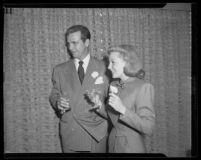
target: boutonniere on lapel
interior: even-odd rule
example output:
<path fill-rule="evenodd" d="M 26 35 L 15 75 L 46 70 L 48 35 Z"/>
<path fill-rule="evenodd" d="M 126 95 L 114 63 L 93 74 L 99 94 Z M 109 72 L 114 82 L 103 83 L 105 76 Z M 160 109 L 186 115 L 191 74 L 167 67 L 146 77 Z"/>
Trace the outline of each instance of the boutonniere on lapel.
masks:
<path fill-rule="evenodd" d="M 104 83 L 102 75 L 101 77 L 97 71 L 94 71 L 91 75 L 95 80 L 94 84 L 103 84 Z"/>

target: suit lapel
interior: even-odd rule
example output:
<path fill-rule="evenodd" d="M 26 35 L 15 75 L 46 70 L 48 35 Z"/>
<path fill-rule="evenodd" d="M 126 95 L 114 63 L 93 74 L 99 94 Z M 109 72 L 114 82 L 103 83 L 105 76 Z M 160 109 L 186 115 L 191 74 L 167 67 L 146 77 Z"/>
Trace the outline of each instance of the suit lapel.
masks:
<path fill-rule="evenodd" d="M 81 85 L 78 74 L 76 70 L 75 65 L 73 60 L 70 60 L 66 68 L 66 76 L 65 76 L 67 81 L 68 87 L 70 90 L 69 89 L 69 94 L 70 94 L 73 101 L 74 103 L 75 101 L 74 105 L 78 105 L 76 104 L 81 103 L 83 102 L 78 100 L 80 96 L 82 96 L 84 91 L 91 88 L 90 86 L 93 86 L 94 82 L 92 81 L 94 80 L 91 75 L 92 72 L 94 71 L 98 71 L 97 65 L 94 59 L 91 57 L 88 65 L 84 80 L 83 79 L 83 84 Z"/>
<path fill-rule="evenodd" d="M 75 65 L 73 60 L 72 59 L 69 63 L 68 69 L 67 72 L 68 77 L 71 89 L 74 91 L 80 90 L 79 89 L 81 86 L 80 80 L 79 79 L 78 74 L 76 70 Z"/>
<path fill-rule="evenodd" d="M 88 83 L 90 85 L 92 79 L 91 74 L 92 72 L 96 70 L 96 65 L 93 58 L 91 56 L 90 59 L 86 72 L 84 80 L 82 86 L 87 86 Z"/>

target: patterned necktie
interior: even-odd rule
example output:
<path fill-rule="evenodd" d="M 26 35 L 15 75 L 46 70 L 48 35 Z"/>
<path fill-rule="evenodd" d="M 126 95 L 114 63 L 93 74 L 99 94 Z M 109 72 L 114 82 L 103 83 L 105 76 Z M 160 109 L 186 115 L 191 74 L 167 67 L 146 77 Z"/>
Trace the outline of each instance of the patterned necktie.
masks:
<path fill-rule="evenodd" d="M 82 65 L 83 65 L 83 61 L 79 61 L 78 73 L 81 84 L 82 84 L 84 77 L 84 69 Z"/>

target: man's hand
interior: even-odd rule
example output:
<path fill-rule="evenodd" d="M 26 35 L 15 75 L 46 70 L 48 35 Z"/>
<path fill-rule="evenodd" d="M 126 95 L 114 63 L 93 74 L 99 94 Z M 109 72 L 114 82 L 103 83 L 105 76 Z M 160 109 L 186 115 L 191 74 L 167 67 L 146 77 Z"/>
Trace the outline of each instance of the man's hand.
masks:
<path fill-rule="evenodd" d="M 61 114 L 65 113 L 67 110 L 70 110 L 69 101 L 69 99 L 66 99 L 62 97 L 60 97 L 60 98 L 57 102 L 57 106 L 60 111 L 61 111 Z"/>

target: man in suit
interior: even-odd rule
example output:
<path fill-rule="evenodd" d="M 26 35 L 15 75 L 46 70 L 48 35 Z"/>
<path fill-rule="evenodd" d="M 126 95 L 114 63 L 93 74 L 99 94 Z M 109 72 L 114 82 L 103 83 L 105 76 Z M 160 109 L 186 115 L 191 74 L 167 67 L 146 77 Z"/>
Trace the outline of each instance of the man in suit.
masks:
<path fill-rule="evenodd" d="M 63 63 L 58 65 L 53 69 L 52 79 L 53 87 L 49 99 L 52 106 L 55 110 L 61 112 L 60 126 L 60 130 L 62 149 L 64 153 L 77 153 L 81 152 L 102 153 L 106 153 L 106 147 L 107 131 L 108 127 L 107 120 L 100 116 L 106 114 L 105 109 L 104 103 L 107 96 L 108 86 L 108 80 L 105 74 L 106 69 L 103 61 L 101 61 L 91 56 L 89 52 L 90 37 L 91 37 L 89 30 L 84 26 L 80 25 L 76 25 L 71 27 L 67 30 L 66 37 L 67 47 L 72 57 L 69 61 Z M 99 96 L 102 102 L 101 107 L 98 111 L 94 110 L 90 110 L 92 105 L 86 95 L 87 90 L 97 89 L 100 93 Z"/>

